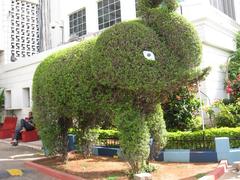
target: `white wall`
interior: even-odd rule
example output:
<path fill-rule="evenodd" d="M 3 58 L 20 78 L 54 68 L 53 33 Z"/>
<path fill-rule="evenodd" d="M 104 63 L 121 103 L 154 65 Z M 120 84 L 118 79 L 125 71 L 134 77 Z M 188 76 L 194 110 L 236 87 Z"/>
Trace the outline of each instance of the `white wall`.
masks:
<path fill-rule="evenodd" d="M 11 107 L 5 109 L 8 111 L 5 113 L 12 113 L 16 114 L 19 119 L 23 118 L 27 116 L 29 111 L 31 111 L 31 107 L 25 107 L 23 100 L 24 99 L 23 88 L 30 88 L 30 97 L 32 97 L 32 81 L 34 73 L 37 67 L 41 61 L 54 52 L 76 44 L 76 42 L 75 42 L 62 46 L 58 46 L 60 47 L 50 50 L 46 51 L 25 59 L 26 60 L 21 60 L 5 65 L 0 68 L 0 87 L 4 87 L 6 91 L 7 90 L 11 90 Z M 30 103 L 32 106 L 32 99 L 30 99 Z"/>
<path fill-rule="evenodd" d="M 208 44 L 203 44 L 203 57 L 201 66 L 204 67 L 211 67 L 211 71 L 204 82 L 202 83 L 201 84 L 200 90 L 204 93 L 202 96 L 206 103 L 210 103 L 211 104 L 215 101 L 227 97 L 225 91 L 224 85 L 224 81 L 226 76 L 225 68 L 224 68 L 227 62 L 229 55 L 229 53 L 225 51 L 212 46 L 206 45 Z M 208 102 L 207 98 L 204 94 L 205 94 L 207 95 L 210 100 L 210 102 Z"/>
<path fill-rule="evenodd" d="M 240 26 L 232 19 L 215 8 L 209 5 L 209 1 L 203 0 L 204 1 L 198 0 L 193 1 L 191 0 L 186 0 L 182 5 L 183 11 L 183 15 L 194 23 L 201 39 L 203 44 L 203 56 L 201 66 L 202 68 L 210 66 L 211 67 L 211 71 L 209 75 L 206 79 L 206 81 L 202 82 L 200 89 L 203 93 L 201 95 L 206 104 L 212 104 L 215 100 L 228 97 L 226 95 L 224 84 L 225 78 L 225 70 L 221 67 L 225 66 L 231 53 L 236 50 L 234 39 L 235 37 L 235 33 L 240 30 Z M 237 10 L 240 11 L 240 9 Z"/>
<path fill-rule="evenodd" d="M 238 23 L 239 25 L 240 23 L 240 0 L 236 0 L 234 1 L 235 5 L 235 8 L 236 20 Z"/>

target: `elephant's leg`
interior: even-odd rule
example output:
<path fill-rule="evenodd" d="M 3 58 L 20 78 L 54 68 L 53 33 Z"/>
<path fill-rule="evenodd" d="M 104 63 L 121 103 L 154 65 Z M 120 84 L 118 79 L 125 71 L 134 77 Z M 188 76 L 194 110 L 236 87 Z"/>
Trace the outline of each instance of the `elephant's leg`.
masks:
<path fill-rule="evenodd" d="M 122 108 L 121 110 L 117 111 L 116 118 L 116 123 L 117 127 L 120 132 L 120 145 L 124 156 L 131 166 L 134 173 L 135 173 L 139 172 L 142 166 L 146 164 L 146 161 L 149 155 L 149 148 L 150 150 L 149 144 L 150 136 L 148 127 L 146 122 L 139 112 L 131 107 L 126 107 L 128 108 Z"/>
<path fill-rule="evenodd" d="M 160 150 L 162 148 L 166 145 L 166 140 L 167 140 L 166 136 L 167 134 L 165 122 L 163 116 L 163 112 L 160 104 L 157 104 L 155 108 L 155 110 L 152 114 L 148 116 L 147 120 L 148 124 L 148 127 L 150 131 L 151 135 L 153 139 L 151 147 L 151 151 L 149 159 L 154 159 L 154 158 Z"/>

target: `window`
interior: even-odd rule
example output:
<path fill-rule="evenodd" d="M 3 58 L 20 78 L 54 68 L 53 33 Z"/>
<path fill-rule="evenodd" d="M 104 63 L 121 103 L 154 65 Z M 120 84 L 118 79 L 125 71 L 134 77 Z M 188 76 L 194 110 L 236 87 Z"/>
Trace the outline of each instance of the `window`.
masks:
<path fill-rule="evenodd" d="M 11 90 L 6 90 L 5 93 L 5 107 L 7 108 L 11 108 L 12 107 L 12 103 L 10 102 L 12 102 L 11 97 Z"/>
<path fill-rule="evenodd" d="M 120 0 L 103 0 L 98 2 L 98 18 L 99 30 L 109 27 L 119 22 L 121 22 L 121 13 Z"/>
<path fill-rule="evenodd" d="M 23 88 L 23 107 L 30 107 L 30 88 Z"/>
<path fill-rule="evenodd" d="M 12 0 L 11 3 L 10 19 L 11 19 L 10 23 L 11 27 L 11 56 L 14 58 L 31 56 L 39 52 L 39 20 L 38 16 L 39 12 L 39 5 L 37 4 L 26 1 L 16 0 Z"/>
<path fill-rule="evenodd" d="M 70 36 L 71 36 L 75 35 L 79 37 L 85 35 L 86 33 L 86 12 L 85 8 L 83 9 L 82 9 L 70 15 L 69 18 Z"/>
<path fill-rule="evenodd" d="M 210 0 L 210 4 L 221 11 L 225 14 L 234 19 L 236 19 L 235 14 L 234 0 Z"/>

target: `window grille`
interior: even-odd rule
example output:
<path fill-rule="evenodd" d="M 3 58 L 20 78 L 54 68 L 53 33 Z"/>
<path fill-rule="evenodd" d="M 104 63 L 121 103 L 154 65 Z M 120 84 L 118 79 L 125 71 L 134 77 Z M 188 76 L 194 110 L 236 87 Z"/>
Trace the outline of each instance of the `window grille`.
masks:
<path fill-rule="evenodd" d="M 210 4 L 221 11 L 225 14 L 229 16 L 230 17 L 235 20 L 236 19 L 235 15 L 235 11 L 234 0 L 210 0 Z"/>
<path fill-rule="evenodd" d="M 16 58 L 20 57 L 24 57 L 31 56 L 39 52 L 39 20 L 38 22 L 39 7 L 37 4 L 19 0 L 12 0 L 11 3 L 11 55 Z"/>
<path fill-rule="evenodd" d="M 98 18 L 99 30 L 109 27 L 119 22 L 121 22 L 121 13 L 120 0 L 103 0 L 98 2 Z"/>
<path fill-rule="evenodd" d="M 76 12 L 71 14 L 69 17 L 70 36 L 77 35 L 79 37 L 86 34 L 86 12 L 85 8 L 83 9 L 82 9 Z"/>

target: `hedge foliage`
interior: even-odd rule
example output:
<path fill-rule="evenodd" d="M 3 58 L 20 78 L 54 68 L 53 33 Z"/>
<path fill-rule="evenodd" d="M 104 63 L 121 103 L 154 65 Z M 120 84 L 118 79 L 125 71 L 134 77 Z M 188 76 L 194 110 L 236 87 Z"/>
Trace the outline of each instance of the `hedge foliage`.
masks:
<path fill-rule="evenodd" d="M 199 147 L 200 142 L 203 141 L 203 137 L 207 140 L 211 141 L 208 146 L 209 146 L 209 150 L 214 150 L 214 138 L 217 137 L 225 137 L 234 138 L 238 138 L 238 140 L 236 141 L 230 141 L 231 147 L 234 148 L 239 148 L 240 146 L 240 139 L 239 141 L 240 133 L 240 127 L 235 128 L 231 128 L 225 127 L 223 128 L 215 128 L 207 129 L 204 131 L 185 131 L 171 132 L 167 132 L 166 137 L 168 140 L 165 147 L 167 149 L 171 149 L 177 147 L 180 149 L 188 149 L 197 150 L 194 148 Z M 100 130 L 99 133 L 99 138 L 101 139 L 103 133 L 104 135 L 104 138 L 110 138 L 115 137 L 113 138 L 118 138 L 119 132 L 116 130 Z M 181 140 L 178 142 L 174 142 L 174 140 Z M 109 136 L 105 136 L 107 134 L 109 134 Z"/>
<path fill-rule="evenodd" d="M 167 132 L 166 136 L 169 138 L 180 137 L 187 138 L 185 139 L 189 138 L 189 139 L 193 137 L 202 136 L 203 132 L 204 133 L 206 137 L 240 137 L 240 127 L 235 128 L 223 127 L 221 128 L 213 128 L 207 129 L 204 131 L 183 131 L 171 132 Z M 101 129 L 96 131 L 99 133 L 99 138 L 119 138 L 119 131 L 115 130 L 105 130 Z"/>
<path fill-rule="evenodd" d="M 81 135 L 88 134 L 89 129 L 99 126 L 107 120 L 113 120 L 121 135 L 119 135 L 123 150 L 134 171 L 138 172 L 145 162 L 149 153 L 149 146 L 148 141 L 150 134 L 157 137 L 155 126 L 160 131 L 164 133 L 165 126 L 162 120 L 162 115 L 160 103 L 166 92 L 173 92 L 181 86 L 186 85 L 198 76 L 200 71 L 195 70 L 200 63 L 201 53 L 201 44 L 196 32 L 191 25 L 180 15 L 174 12 L 177 6 L 176 0 L 151 0 L 149 1 L 143 0 L 139 2 L 143 20 L 138 20 L 120 23 L 113 26 L 106 30 L 95 39 L 85 41 L 74 47 L 56 53 L 48 58 L 38 67 L 34 76 L 33 85 L 33 110 L 40 129 L 40 133 L 47 133 L 44 130 L 44 124 L 56 123 L 59 128 L 59 136 L 55 136 L 56 141 L 63 141 L 60 147 L 66 144 L 67 131 L 70 127 L 74 126 L 78 128 Z M 151 58 L 151 60 L 143 55 L 145 50 Z M 62 154 L 66 154 L 66 149 L 60 149 Z M 81 142 L 90 142 L 83 138 Z M 42 139 L 44 143 L 47 139 Z"/>

